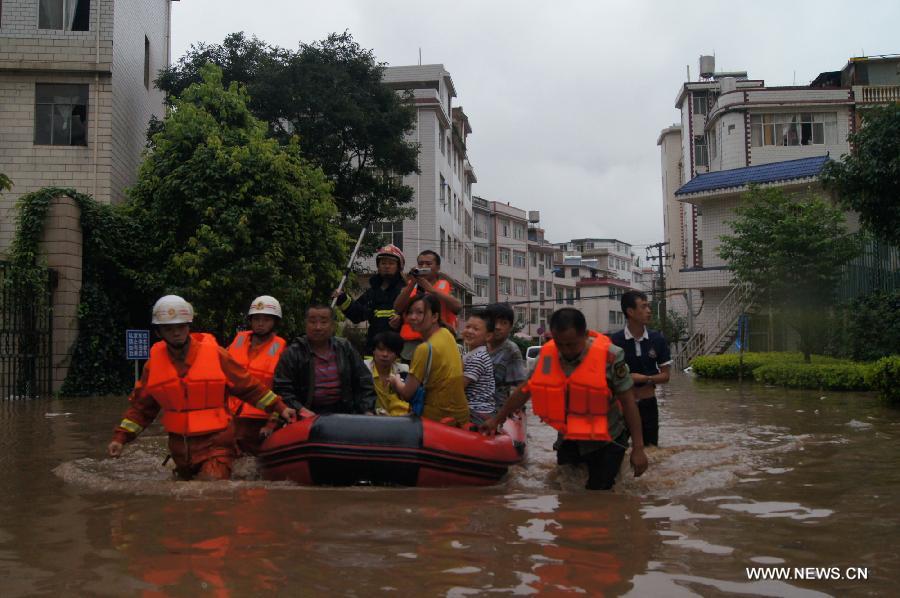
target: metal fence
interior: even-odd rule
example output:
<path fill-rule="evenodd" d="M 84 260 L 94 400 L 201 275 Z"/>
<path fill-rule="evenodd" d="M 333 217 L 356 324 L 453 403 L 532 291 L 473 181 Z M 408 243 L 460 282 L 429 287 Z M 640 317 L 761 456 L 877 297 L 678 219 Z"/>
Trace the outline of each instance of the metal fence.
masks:
<path fill-rule="evenodd" d="M 841 280 L 838 287 L 838 299 L 840 303 L 848 302 L 858 297 L 877 291 L 892 292 L 900 290 L 900 249 L 874 240 L 867 240 L 864 244 L 861 255 L 845 266 Z"/>
<path fill-rule="evenodd" d="M 52 270 L 49 274 L 40 292 L 26 291 L 9 278 L 10 263 L 0 261 L 0 400 L 46 396 L 51 393 L 52 368 Z"/>

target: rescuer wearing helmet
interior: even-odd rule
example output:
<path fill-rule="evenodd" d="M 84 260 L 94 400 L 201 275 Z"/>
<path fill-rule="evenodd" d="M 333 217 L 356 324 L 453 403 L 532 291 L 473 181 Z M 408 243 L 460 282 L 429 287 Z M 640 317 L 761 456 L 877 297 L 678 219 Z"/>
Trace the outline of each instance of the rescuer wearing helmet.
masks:
<path fill-rule="evenodd" d="M 377 334 L 391 330 L 399 330 L 403 319 L 394 311 L 394 304 L 404 285 L 402 273 L 405 265 L 405 259 L 401 250 L 392 243 L 381 248 L 376 254 L 377 273 L 370 277 L 368 289 L 357 299 L 352 301 L 346 293 L 336 293 L 338 307 L 348 319 L 355 323 L 368 321 L 365 353 L 370 356 L 374 350 L 374 339 Z"/>
<path fill-rule="evenodd" d="M 228 353 L 253 376 L 265 385 L 267 389 L 271 389 L 275 368 L 287 342 L 274 332 L 282 318 L 282 310 L 279 302 L 273 296 L 263 295 L 253 300 L 247 314 L 251 330 L 239 332 L 228 348 Z M 271 416 L 264 411 L 241 401 L 232 395 L 229 399 L 230 412 L 234 415 L 235 434 L 238 447 L 242 452 L 253 455 L 257 454 L 262 440 L 261 433 L 266 437 L 272 428 L 266 426 Z"/>
<path fill-rule="evenodd" d="M 612 489 L 627 447 L 629 431 L 632 439 L 631 463 L 636 477 L 645 471 L 648 463 L 645 455 L 640 415 L 635 402 L 632 378 L 622 349 L 612 343 L 608 337 L 587 329 L 584 315 L 575 308 L 561 308 L 552 314 L 550 323 L 553 339 L 543 345 L 534 370 L 527 382 L 515 390 L 496 415 L 480 426 L 482 433 L 493 434 L 508 415 L 521 408 L 531 398 L 534 413 L 560 433 L 555 446 L 558 464 L 587 464 L 589 474 L 586 489 Z"/>
<path fill-rule="evenodd" d="M 216 480 L 230 478 L 235 451 L 234 432 L 231 417 L 225 407 L 229 394 L 268 413 L 276 412 L 289 421 L 296 419 L 296 411 L 286 406 L 279 397 L 251 375 L 218 344 L 212 335 L 189 332 L 194 316 L 193 307 L 180 296 L 168 295 L 158 299 L 152 310 L 152 323 L 161 340 L 152 346 L 149 359 L 129 398 L 130 404 L 108 447 L 110 457 L 120 457 L 124 443 L 132 441 L 162 412 L 162 424 L 169 434 L 169 450 L 176 466 L 176 474 L 182 479 L 197 479 Z"/>

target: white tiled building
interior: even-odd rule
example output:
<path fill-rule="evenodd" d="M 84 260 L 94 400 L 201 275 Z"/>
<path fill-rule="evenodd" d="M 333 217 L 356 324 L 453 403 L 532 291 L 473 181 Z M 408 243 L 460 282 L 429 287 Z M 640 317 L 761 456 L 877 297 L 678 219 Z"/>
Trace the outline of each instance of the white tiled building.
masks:
<path fill-rule="evenodd" d="M 816 192 L 818 175 L 827 156 L 836 159 L 851 151 L 847 136 L 858 127 L 857 104 L 900 99 L 900 59 L 852 59 L 842 71 L 823 73 L 808 86 L 768 87 L 763 80 L 750 79 L 745 72 L 715 73 L 713 57 L 701 57 L 701 80 L 683 83 L 674 105 L 681 114 L 681 124 L 665 128 L 658 138 L 661 154 L 665 233 L 670 257 L 666 272 L 669 307 L 696 316 L 696 330 L 711 326 L 713 318 L 730 328 L 731 317 L 723 318 L 726 309 L 739 313 L 743 307 L 735 301 L 726 265 L 717 253 L 721 236 L 731 232 L 728 224 L 749 183 L 779 186 L 790 193 Z M 709 339 L 719 332 L 710 329 L 703 332 Z"/>
<path fill-rule="evenodd" d="M 431 65 L 387 67 L 382 80 L 390 87 L 399 91 L 411 91 L 416 107 L 416 122 L 410 138 L 421 146 L 418 161 L 420 173 L 404 176 L 404 183 L 414 190 L 413 206 L 417 211 L 416 219 L 392 223 L 377 223 L 375 230 L 402 248 L 410 265 L 421 250 L 431 249 L 438 252 L 442 257 L 441 272 L 453 282 L 455 295 L 465 304 L 469 304 L 475 291 L 473 273 L 473 227 L 472 186 L 477 180 L 467 155 L 467 139 L 472 130 L 468 118 L 461 107 L 454 106 L 453 101 L 457 94 L 449 72 L 440 64 Z"/>
<path fill-rule="evenodd" d="M 15 186 L 0 199 L 0 252 L 10 244 L 14 225 L 9 209 L 21 195 L 48 186 L 72 187 L 105 203 L 122 201 L 125 188 L 135 182 L 150 116 L 164 117 L 163 93 L 152 86 L 157 71 L 170 63 L 170 0 L 0 0 L 0 147 L 0 170 L 11 178 Z"/>

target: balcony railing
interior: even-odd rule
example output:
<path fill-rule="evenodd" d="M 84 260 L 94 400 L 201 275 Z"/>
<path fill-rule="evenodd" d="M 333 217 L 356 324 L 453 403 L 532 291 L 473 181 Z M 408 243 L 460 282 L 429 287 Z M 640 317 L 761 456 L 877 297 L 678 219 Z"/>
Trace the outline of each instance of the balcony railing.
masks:
<path fill-rule="evenodd" d="M 747 284 L 740 284 L 733 287 L 704 323 L 688 340 L 674 359 L 676 367 L 680 369 L 687 367 L 692 359 L 700 355 L 717 354 L 724 352 L 734 339 L 733 335 L 737 325 L 738 317 L 749 310 L 753 304 L 754 296 L 752 287 Z"/>
<path fill-rule="evenodd" d="M 886 85 L 882 86 L 854 86 L 853 90 L 855 99 L 859 103 L 885 103 L 900 102 L 900 85 Z"/>

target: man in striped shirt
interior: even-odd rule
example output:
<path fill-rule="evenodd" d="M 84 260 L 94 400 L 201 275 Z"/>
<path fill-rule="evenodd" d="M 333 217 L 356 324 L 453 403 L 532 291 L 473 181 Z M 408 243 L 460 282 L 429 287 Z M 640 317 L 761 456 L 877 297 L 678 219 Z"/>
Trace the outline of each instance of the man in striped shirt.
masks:
<path fill-rule="evenodd" d="M 328 305 L 314 304 L 307 309 L 305 320 L 306 334 L 294 340 L 283 353 L 276 368 L 273 389 L 288 405 L 298 409 L 304 407 L 316 413 L 373 413 L 376 397 L 372 376 L 359 354 L 346 339 L 334 337 L 334 312 Z"/>

